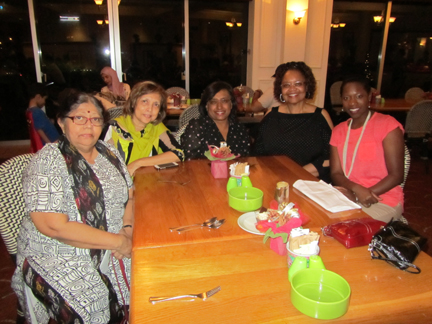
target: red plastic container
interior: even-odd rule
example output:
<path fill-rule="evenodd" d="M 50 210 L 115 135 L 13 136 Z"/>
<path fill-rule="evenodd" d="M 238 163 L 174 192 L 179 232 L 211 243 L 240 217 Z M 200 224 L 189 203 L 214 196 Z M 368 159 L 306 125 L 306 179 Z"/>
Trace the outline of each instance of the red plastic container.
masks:
<path fill-rule="evenodd" d="M 360 246 L 364 246 L 369 244 L 374 234 L 383 227 L 387 223 L 370 218 L 360 218 L 358 219 L 349 220 L 329 225 L 322 228 L 322 231 L 325 236 L 333 237 L 347 248 L 351 248 Z"/>

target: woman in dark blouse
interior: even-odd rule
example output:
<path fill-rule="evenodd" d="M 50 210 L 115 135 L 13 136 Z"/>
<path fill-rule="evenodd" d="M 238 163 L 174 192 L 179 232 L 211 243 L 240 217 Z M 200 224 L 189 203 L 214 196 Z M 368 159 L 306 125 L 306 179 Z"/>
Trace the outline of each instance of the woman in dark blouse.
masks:
<path fill-rule="evenodd" d="M 239 154 L 247 157 L 250 153 L 250 142 L 248 132 L 244 126 L 236 121 L 237 106 L 232 87 L 226 82 L 217 81 L 207 86 L 203 93 L 199 107 L 200 117 L 191 120 L 181 138 L 181 145 L 187 160 L 204 157 L 204 152 L 208 150 L 208 145 L 213 145 L 220 146 L 220 142 L 226 142 L 234 154 Z"/>
<path fill-rule="evenodd" d="M 274 86 L 274 96 L 279 99 L 282 103 L 279 107 L 275 107 L 266 115 L 261 124 L 255 150 L 255 155 L 286 155 L 292 159 L 313 175 L 330 182 L 329 167 L 329 143 L 333 126 L 329 115 L 326 111 L 305 101 L 313 98 L 316 87 L 316 81 L 310 68 L 303 62 L 289 62 L 279 66 L 276 71 Z"/>

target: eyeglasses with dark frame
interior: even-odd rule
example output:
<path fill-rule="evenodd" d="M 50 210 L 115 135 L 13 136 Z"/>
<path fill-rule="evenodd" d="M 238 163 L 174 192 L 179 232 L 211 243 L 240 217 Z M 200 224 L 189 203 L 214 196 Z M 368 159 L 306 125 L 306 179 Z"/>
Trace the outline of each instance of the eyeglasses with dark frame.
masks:
<path fill-rule="evenodd" d="M 67 116 L 65 117 L 71 119 L 74 124 L 79 125 L 83 125 L 87 124 L 88 120 L 90 120 L 90 123 L 94 126 L 103 126 L 104 122 L 104 119 L 100 117 L 96 117 L 90 118 L 82 116 Z"/>
<path fill-rule="evenodd" d="M 291 87 L 292 86 L 296 88 L 300 88 L 306 85 L 306 82 L 304 81 L 297 81 L 293 83 L 285 83 L 281 84 L 281 87 L 285 89 L 287 89 Z"/>

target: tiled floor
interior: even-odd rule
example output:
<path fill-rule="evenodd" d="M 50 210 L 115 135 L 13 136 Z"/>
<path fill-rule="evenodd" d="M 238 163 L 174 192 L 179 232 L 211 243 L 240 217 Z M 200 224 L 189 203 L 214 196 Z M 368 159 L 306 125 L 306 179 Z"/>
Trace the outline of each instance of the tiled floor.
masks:
<path fill-rule="evenodd" d="M 431 165 L 431 170 L 429 174 L 425 173 L 424 161 L 420 159 L 418 154 L 415 150 L 412 154 L 412 162 L 405 188 L 405 216 L 408 220 L 411 226 L 424 236 L 427 237 L 429 242 L 424 249 L 428 254 L 432 256 L 432 221 L 431 217 L 432 211 L 432 161 L 430 161 Z M 15 323 L 16 313 L 16 298 L 10 287 L 10 282 L 14 269 L 13 263 L 7 252 L 2 240 L 0 240 L 0 319 L 0 323 Z M 18 154 L 23 154 L 29 152 L 29 142 L 24 142 L 19 145 L 7 145 L 4 142 L 0 144 L 0 163 L 6 159 L 14 156 Z M 397 275 L 396 269 L 394 274 Z"/>

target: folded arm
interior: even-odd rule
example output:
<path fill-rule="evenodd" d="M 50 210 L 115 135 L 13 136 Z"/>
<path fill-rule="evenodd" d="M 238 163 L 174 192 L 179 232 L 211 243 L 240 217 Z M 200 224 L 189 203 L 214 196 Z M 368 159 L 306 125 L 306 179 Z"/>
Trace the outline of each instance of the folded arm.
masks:
<path fill-rule="evenodd" d="M 42 212 L 31 212 L 30 215 L 37 229 L 43 234 L 64 243 L 78 248 L 91 249 L 102 249 L 119 251 L 123 255 L 130 257 L 131 253 L 132 242 L 131 239 L 122 234 L 115 234 L 97 229 L 85 224 L 73 221 L 69 221 L 67 214 Z"/>
<path fill-rule="evenodd" d="M 339 154 L 336 147 L 331 146 L 330 155 L 331 175 L 334 185 L 343 187 L 349 190 L 353 195 L 347 196 L 354 200 L 353 197 L 365 206 L 369 206 L 380 201 L 379 195 L 383 194 L 398 185 L 403 181 L 403 173 L 404 143 L 402 131 L 398 128 L 396 128 L 388 134 L 383 141 L 384 154 L 388 175 L 373 186 L 369 188 L 363 186 L 348 179 L 344 174 L 340 161 Z"/>

